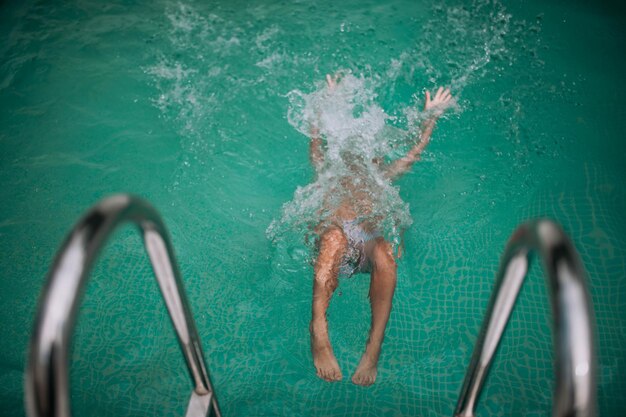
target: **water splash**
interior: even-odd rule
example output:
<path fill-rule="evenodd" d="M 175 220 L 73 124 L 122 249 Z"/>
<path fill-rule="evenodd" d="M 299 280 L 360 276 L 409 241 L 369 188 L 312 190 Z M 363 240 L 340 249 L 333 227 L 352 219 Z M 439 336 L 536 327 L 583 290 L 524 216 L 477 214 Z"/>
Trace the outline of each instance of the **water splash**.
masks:
<path fill-rule="evenodd" d="M 316 225 L 330 221 L 335 207 L 351 196 L 341 190 L 341 179 L 349 177 L 358 164 L 363 183 L 357 185 L 365 190 L 372 212 L 358 214 L 359 220 L 374 220 L 386 237 L 395 242 L 399 241 L 400 230 L 411 223 L 407 204 L 399 197 L 398 190 L 384 176 L 379 161 L 389 162 L 404 155 L 416 141 L 421 123 L 427 115 L 416 108 L 422 97 L 415 95 L 418 88 L 432 88 L 439 85 L 450 86 L 457 97 L 468 87 L 487 75 L 504 70 L 515 58 L 507 49 L 507 40 L 523 31 L 499 3 L 492 1 L 476 1 L 471 8 L 461 5 L 433 6 L 416 42 L 393 57 L 375 58 L 364 66 L 367 76 L 355 75 L 346 70 L 342 81 L 332 95 L 321 81 L 308 94 L 297 88 L 287 94 L 289 123 L 307 138 L 314 124 L 326 141 L 326 160 L 314 183 L 298 189 L 293 201 L 284 205 L 282 218 L 272 223 L 266 233 L 275 240 L 292 228 L 310 239 Z M 182 154 L 181 173 L 175 183 L 203 182 L 204 162 L 218 143 L 214 137 L 227 141 L 213 120 L 233 120 L 228 114 L 243 95 L 283 96 L 282 84 L 293 85 L 293 78 L 300 79 L 314 67 L 318 73 L 316 53 L 325 51 L 317 42 L 304 52 L 291 49 L 294 38 L 282 23 L 270 19 L 267 25 L 252 29 L 229 20 L 227 11 L 208 11 L 181 3 L 169 6 L 166 16 L 169 28 L 157 54 L 157 63 L 146 69 L 160 93 L 153 101 L 165 118 L 172 121 L 181 135 Z M 351 62 L 350 69 L 359 65 Z"/>
<path fill-rule="evenodd" d="M 391 118 L 376 101 L 377 79 L 346 73 L 333 90 L 320 81 L 316 90 L 307 94 L 299 90 L 292 90 L 288 95 L 290 106 L 288 112 L 289 123 L 300 132 L 308 137 L 314 129 L 325 139 L 324 162 L 318 171 L 316 181 L 296 190 L 293 200 L 283 206 L 282 217 L 271 224 L 267 230 L 268 236 L 275 241 L 290 230 L 297 230 L 309 243 L 321 227 L 333 223 L 340 223 L 347 218 L 337 213 L 349 211 L 348 218 L 355 218 L 357 222 L 369 224 L 392 242 L 399 244 L 401 231 L 411 224 L 408 204 L 401 199 L 398 190 L 385 175 L 385 160 L 399 147 L 416 143 L 416 137 L 410 131 L 392 127 L 388 122 Z"/>
<path fill-rule="evenodd" d="M 507 51 L 506 39 L 511 31 L 511 16 L 499 2 L 475 2 L 472 8 L 461 6 L 434 6 L 432 16 L 422 28 L 422 36 L 415 46 L 403 52 L 389 63 L 386 70 L 366 77 L 353 75 L 348 71 L 335 91 L 330 92 L 321 82 L 310 95 L 295 89 L 288 94 L 290 105 L 288 112 L 289 123 L 303 135 L 309 136 L 314 126 L 326 140 L 325 163 L 314 183 L 296 190 L 293 200 L 283 206 L 281 218 L 274 221 L 267 230 L 268 237 L 274 240 L 294 230 L 310 242 L 319 225 L 334 221 L 334 209 L 355 196 L 341 187 L 343 179 L 354 174 L 354 160 L 360 161 L 357 189 L 364 190 L 372 212 L 358 213 L 358 221 L 372 221 L 388 240 L 398 244 L 402 230 L 412 224 L 408 205 L 399 196 L 398 189 L 384 176 L 384 168 L 375 160 L 388 162 L 403 156 L 417 141 L 421 124 L 429 115 L 419 110 L 416 104 L 422 99 L 413 93 L 408 104 L 397 104 L 399 97 L 394 96 L 397 85 L 404 81 L 414 91 L 418 83 L 428 88 L 447 84 L 457 97 L 470 85 L 486 75 L 488 66 L 494 60 L 496 64 L 488 67 L 495 72 L 503 71 L 515 58 Z M 393 109 L 386 111 L 378 102 L 392 103 Z M 454 101 L 453 105 L 457 111 L 462 108 Z"/>
<path fill-rule="evenodd" d="M 429 18 L 421 28 L 422 36 L 413 48 L 403 51 L 398 58 L 392 59 L 385 74 L 391 82 L 403 77 L 407 81 L 420 80 L 424 86 L 448 85 L 457 95 L 473 81 L 478 80 L 486 74 L 486 66 L 494 60 L 508 64 L 513 57 L 508 51 L 505 39 L 511 31 L 511 16 L 501 4 L 495 1 L 475 1 L 471 7 L 454 5 L 437 5 L 432 8 Z M 504 65 L 491 67 L 489 71 L 499 71 Z"/>

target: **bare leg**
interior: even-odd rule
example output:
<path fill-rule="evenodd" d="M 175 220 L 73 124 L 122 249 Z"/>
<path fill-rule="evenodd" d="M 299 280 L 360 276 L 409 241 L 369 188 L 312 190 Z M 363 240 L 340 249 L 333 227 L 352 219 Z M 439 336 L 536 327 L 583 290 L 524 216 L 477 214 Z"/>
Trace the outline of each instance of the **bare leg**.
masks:
<path fill-rule="evenodd" d="M 377 375 L 377 366 L 386 327 L 390 314 L 396 283 L 396 265 L 391 245 L 380 237 L 376 242 L 371 254 L 372 266 L 370 289 L 369 293 L 371 305 L 371 327 L 365 351 L 352 378 L 353 383 L 365 386 L 373 385 Z"/>
<path fill-rule="evenodd" d="M 342 379 L 342 374 L 332 349 L 328 334 L 328 325 L 326 317 L 326 312 L 329 305 L 330 299 L 338 284 L 337 279 L 342 258 L 346 251 L 348 242 L 342 230 L 335 226 L 327 229 L 321 236 L 319 254 L 315 266 L 315 276 L 313 289 L 312 318 L 310 325 L 311 347 L 315 366 L 319 377 L 327 381 L 337 381 Z"/>

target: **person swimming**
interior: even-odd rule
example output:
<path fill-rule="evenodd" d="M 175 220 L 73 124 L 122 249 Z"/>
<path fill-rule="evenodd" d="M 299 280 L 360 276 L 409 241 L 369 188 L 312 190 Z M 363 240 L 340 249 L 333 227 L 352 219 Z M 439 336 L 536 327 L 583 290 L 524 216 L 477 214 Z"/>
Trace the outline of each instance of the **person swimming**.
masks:
<path fill-rule="evenodd" d="M 357 273 L 370 273 L 371 326 L 364 353 L 352 378 L 353 383 L 367 387 L 375 382 L 383 338 L 391 310 L 396 283 L 396 258 L 393 244 L 386 240 L 380 229 L 381 217 L 372 217 L 374 198 L 380 190 L 379 182 L 371 179 L 370 170 L 378 170 L 376 177 L 393 181 L 409 170 L 414 162 L 418 161 L 422 152 L 429 142 L 437 120 L 449 105 L 452 97 L 449 89 L 440 87 L 431 99 L 430 92 L 426 92 L 424 108 L 429 117 L 421 124 L 421 132 L 406 155 L 388 164 L 383 164 L 381 159 L 375 158 L 371 161 L 366 161 L 356 152 L 344 152 L 339 156 L 345 168 L 340 176 L 334 179 L 334 185 L 325 196 L 323 206 L 330 213 L 316 227 L 318 252 L 314 264 L 314 278 L 310 335 L 313 360 L 317 375 L 326 381 L 339 381 L 343 377 L 329 339 L 326 313 L 332 296 L 338 285 L 339 276 L 350 276 Z M 318 176 L 322 174 L 325 164 L 324 139 L 315 125 L 311 128 L 310 143 L 310 159 Z M 326 75 L 327 87 L 331 93 L 337 86 L 339 77 Z"/>

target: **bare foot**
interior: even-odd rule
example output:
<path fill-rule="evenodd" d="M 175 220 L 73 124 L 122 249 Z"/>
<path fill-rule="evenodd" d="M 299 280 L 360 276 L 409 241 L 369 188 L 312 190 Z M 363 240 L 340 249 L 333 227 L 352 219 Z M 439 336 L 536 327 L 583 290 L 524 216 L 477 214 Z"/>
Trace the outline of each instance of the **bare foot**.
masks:
<path fill-rule="evenodd" d="M 317 372 L 317 376 L 329 382 L 340 381 L 343 377 L 329 341 L 327 337 L 319 337 L 311 328 L 311 348 L 315 367 Z"/>
<path fill-rule="evenodd" d="M 377 360 L 372 360 L 366 352 L 362 357 L 359 365 L 352 378 L 352 383 L 363 386 L 370 386 L 375 382 L 377 374 Z"/>

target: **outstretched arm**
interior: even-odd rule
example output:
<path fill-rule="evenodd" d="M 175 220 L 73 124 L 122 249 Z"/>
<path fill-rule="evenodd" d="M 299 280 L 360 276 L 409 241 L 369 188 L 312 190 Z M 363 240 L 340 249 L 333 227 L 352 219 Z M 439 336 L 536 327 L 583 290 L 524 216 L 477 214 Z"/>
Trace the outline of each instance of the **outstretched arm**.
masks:
<path fill-rule="evenodd" d="M 392 179 L 396 179 L 409 170 L 414 162 L 418 161 L 422 152 L 430 141 L 431 135 L 437 120 L 443 113 L 451 98 L 450 90 L 440 87 L 432 100 L 429 91 L 426 92 L 426 99 L 424 107 L 424 111 L 431 111 L 430 116 L 422 123 L 420 131 L 419 140 L 409 151 L 405 156 L 395 161 L 388 166 L 385 172 L 386 177 Z"/>
<path fill-rule="evenodd" d="M 323 141 L 321 137 L 319 128 L 312 124 L 310 134 L 310 144 L 309 148 L 310 154 L 310 159 L 312 164 L 316 171 L 320 171 L 318 170 L 323 166 L 324 160 Z M 338 75 L 332 76 L 327 73 L 326 78 L 327 86 L 330 91 L 334 90 L 337 84 L 338 79 Z"/>

